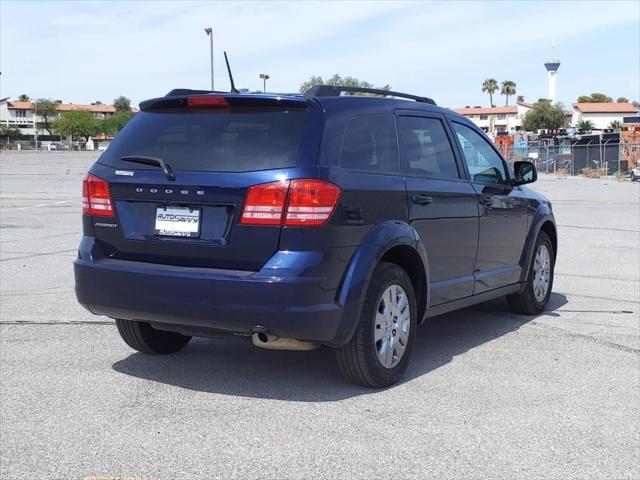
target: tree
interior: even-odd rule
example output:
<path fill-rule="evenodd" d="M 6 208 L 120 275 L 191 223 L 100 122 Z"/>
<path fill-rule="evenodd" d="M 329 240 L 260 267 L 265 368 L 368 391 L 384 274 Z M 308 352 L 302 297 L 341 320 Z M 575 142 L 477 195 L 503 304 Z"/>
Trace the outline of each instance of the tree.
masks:
<path fill-rule="evenodd" d="M 585 133 L 589 132 L 594 129 L 594 124 L 589 120 L 580 120 L 577 125 L 577 127 L 580 132 L 581 133 Z"/>
<path fill-rule="evenodd" d="M 325 82 L 321 76 L 312 76 L 306 81 L 301 84 L 299 92 L 304 93 L 316 85 L 322 85 L 343 86 L 363 88 L 375 88 L 383 90 L 390 90 L 391 87 L 388 84 L 381 87 L 376 87 L 372 84 L 366 81 L 362 81 L 356 78 L 349 76 L 343 77 L 336 73 Z"/>
<path fill-rule="evenodd" d="M 23 102 L 30 102 L 30 97 L 26 94 L 22 94 L 18 97 L 18 101 Z"/>
<path fill-rule="evenodd" d="M 522 124 L 524 130 L 533 132 L 542 129 L 558 129 L 566 126 L 565 114 L 560 104 L 552 105 L 550 100 L 544 99 L 539 99 L 533 106 L 523 117 Z"/>
<path fill-rule="evenodd" d="M 628 98 L 623 96 L 617 98 L 616 103 L 630 103 Z"/>
<path fill-rule="evenodd" d="M 53 127 L 56 133 L 65 136 L 70 136 L 75 139 L 82 137 L 85 138 L 95 135 L 100 132 L 100 124 L 98 119 L 90 112 L 86 110 L 71 110 L 71 111 L 63 113 L 61 117 L 54 122 Z"/>
<path fill-rule="evenodd" d="M 525 101 L 525 97 L 522 95 L 518 95 L 516 100 L 518 104 L 519 103 L 523 103 Z"/>
<path fill-rule="evenodd" d="M 120 96 L 113 100 L 113 105 L 115 108 L 117 112 L 130 112 L 132 111 L 131 106 L 131 101 L 128 97 Z"/>
<path fill-rule="evenodd" d="M 577 103 L 609 103 L 614 102 L 612 98 L 602 93 L 593 93 L 590 95 L 582 95 L 577 98 Z"/>
<path fill-rule="evenodd" d="M 640 109 L 640 103 L 637 101 L 633 101 L 631 102 L 633 106 L 637 109 Z"/>
<path fill-rule="evenodd" d="M 57 104 L 51 99 L 39 98 L 34 103 L 35 110 L 38 116 L 42 117 L 44 124 L 45 128 L 50 135 L 52 135 L 52 130 L 51 121 L 58 116 Z"/>
<path fill-rule="evenodd" d="M 114 115 L 106 118 L 99 122 L 99 133 L 102 133 L 108 136 L 113 136 L 122 129 L 132 116 L 130 113 L 119 111 Z"/>
<path fill-rule="evenodd" d="M 610 122 L 609 128 L 615 131 L 619 131 L 621 128 L 622 124 L 620 120 L 614 120 Z M 620 103 L 627 103 L 625 102 L 617 102 Z"/>
<path fill-rule="evenodd" d="M 498 83 L 496 79 L 490 78 L 491 79 L 486 79 L 482 84 L 482 86 L 481 91 L 484 93 L 488 93 L 490 97 L 490 103 L 491 107 L 494 107 L 492 95 L 498 90 Z"/>
<path fill-rule="evenodd" d="M 11 140 L 15 140 L 19 139 L 23 137 L 22 132 L 18 129 L 11 128 L 5 127 L 0 127 L 0 140 L 4 139 Z"/>
<path fill-rule="evenodd" d="M 508 106 L 508 102 L 509 96 L 517 94 L 516 93 L 516 86 L 517 86 L 515 82 L 508 80 L 506 80 L 501 83 L 501 94 L 506 96 L 506 99 L 505 106 Z"/>

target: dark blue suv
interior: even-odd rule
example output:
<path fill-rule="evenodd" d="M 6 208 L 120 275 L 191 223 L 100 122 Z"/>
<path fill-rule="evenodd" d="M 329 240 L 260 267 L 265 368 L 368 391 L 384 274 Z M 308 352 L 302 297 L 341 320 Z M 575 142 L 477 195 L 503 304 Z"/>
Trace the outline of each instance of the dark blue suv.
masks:
<path fill-rule="evenodd" d="M 525 161 L 509 166 L 483 132 L 466 119 L 426 98 L 392 92 L 319 85 L 303 95 L 267 95 L 175 90 L 164 97 L 143 102 L 140 110 L 92 167 L 83 184 L 83 235 L 75 265 L 77 300 L 93 314 L 114 317 L 123 340 L 134 349 L 151 354 L 168 354 L 182 349 L 193 336 L 216 337 L 222 334 L 251 337 L 255 345 L 266 348 L 305 350 L 324 345 L 335 348 L 340 369 L 349 380 L 365 386 L 385 387 L 398 381 L 406 367 L 418 325 L 431 317 L 505 295 L 513 311 L 530 315 L 542 312 L 550 296 L 558 238 L 550 201 L 523 185 L 537 180 L 534 165 Z"/>

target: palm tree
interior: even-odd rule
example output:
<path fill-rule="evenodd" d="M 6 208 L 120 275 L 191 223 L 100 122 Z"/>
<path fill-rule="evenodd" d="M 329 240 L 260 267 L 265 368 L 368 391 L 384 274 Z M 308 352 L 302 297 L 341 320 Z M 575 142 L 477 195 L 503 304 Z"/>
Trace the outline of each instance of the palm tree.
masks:
<path fill-rule="evenodd" d="M 621 129 L 622 123 L 619 121 L 621 120 L 614 120 L 610 122 L 609 128 L 615 131 L 619 131 Z"/>
<path fill-rule="evenodd" d="M 587 120 L 580 120 L 577 125 L 578 130 L 579 129 L 580 133 L 585 133 L 589 132 L 594 129 L 594 125 L 591 121 Z"/>
<path fill-rule="evenodd" d="M 482 86 L 481 91 L 489 94 L 491 107 L 494 107 L 492 96 L 498 89 L 498 83 L 496 79 L 490 78 L 491 79 L 486 79 L 482 84 Z"/>
<path fill-rule="evenodd" d="M 30 102 L 30 98 L 29 96 L 25 94 L 21 94 L 18 98 L 18 101 L 23 102 Z"/>
<path fill-rule="evenodd" d="M 519 103 L 523 103 L 525 101 L 525 97 L 522 95 L 518 95 L 516 100 L 518 104 Z"/>
<path fill-rule="evenodd" d="M 512 81 L 508 80 L 506 80 L 501 83 L 502 88 L 501 89 L 501 93 L 502 95 L 506 95 L 506 101 L 505 106 L 508 106 L 508 99 L 510 95 L 515 95 L 516 93 L 516 83 Z"/>

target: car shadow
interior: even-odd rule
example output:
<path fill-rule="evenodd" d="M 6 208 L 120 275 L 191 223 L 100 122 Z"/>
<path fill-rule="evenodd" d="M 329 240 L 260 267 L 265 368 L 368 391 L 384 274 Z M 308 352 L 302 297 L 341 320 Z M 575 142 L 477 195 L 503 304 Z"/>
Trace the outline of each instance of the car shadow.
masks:
<path fill-rule="evenodd" d="M 305 402 L 317 402 L 334 401 L 376 392 L 377 391 L 349 384 L 341 377 L 331 348 L 324 347 L 308 352 L 266 350 L 254 347 L 247 339 L 194 339 L 183 351 L 167 356 L 153 356 L 135 353 L 113 364 L 113 369 L 119 373 L 197 391 L 237 396 Z M 517 329 L 536 317 L 509 313 L 503 298 L 431 319 L 419 328 L 411 360 L 402 382 L 408 382 L 448 363 L 456 356 Z M 546 312 L 551 312 L 567 303 L 565 295 L 553 293 Z"/>

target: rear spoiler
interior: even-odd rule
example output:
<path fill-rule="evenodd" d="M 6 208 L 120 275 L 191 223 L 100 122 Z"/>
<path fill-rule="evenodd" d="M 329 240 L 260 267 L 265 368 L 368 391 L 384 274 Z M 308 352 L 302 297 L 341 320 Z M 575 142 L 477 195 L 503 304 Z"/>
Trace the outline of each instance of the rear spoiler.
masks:
<path fill-rule="evenodd" d="M 214 108 L 245 107 L 272 107 L 305 109 L 309 107 L 309 99 L 304 97 L 250 94 L 237 94 L 225 92 L 215 92 L 204 90 L 173 89 L 167 96 L 144 101 L 140 103 L 140 110 L 145 111 L 160 109 L 185 108 Z"/>

